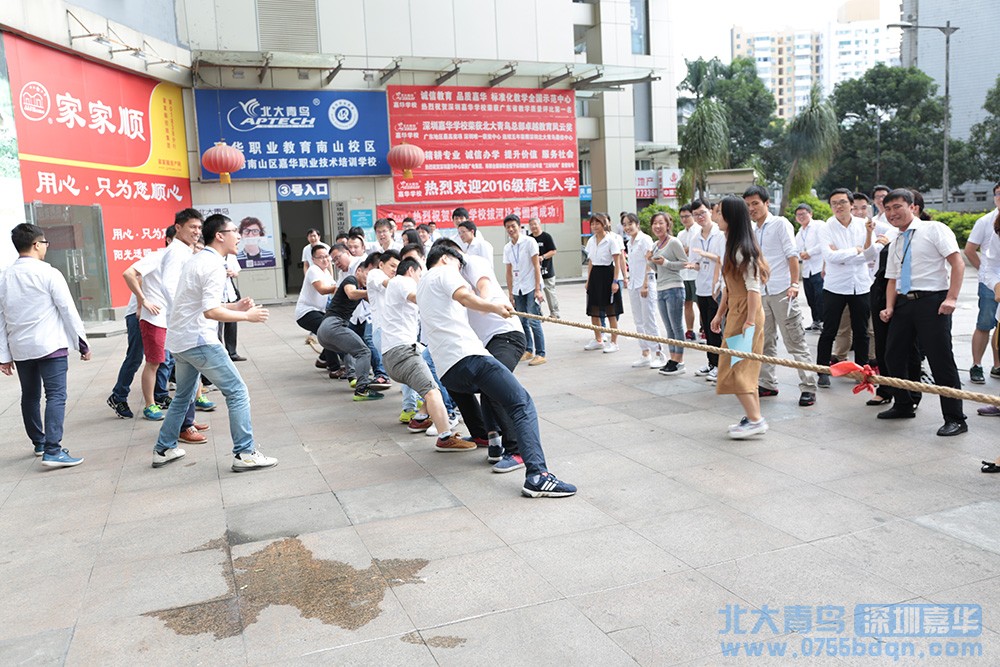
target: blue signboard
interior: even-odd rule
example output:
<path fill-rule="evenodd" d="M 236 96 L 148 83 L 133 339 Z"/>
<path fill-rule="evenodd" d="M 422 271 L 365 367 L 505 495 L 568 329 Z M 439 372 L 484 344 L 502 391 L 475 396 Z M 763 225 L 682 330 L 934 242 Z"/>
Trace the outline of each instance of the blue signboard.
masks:
<path fill-rule="evenodd" d="M 277 201 L 285 201 L 325 200 L 329 198 L 329 183 L 325 180 L 305 179 L 292 181 L 278 180 L 276 184 Z"/>
<path fill-rule="evenodd" d="M 579 199 L 582 201 L 592 201 L 592 185 L 579 185 Z"/>
<path fill-rule="evenodd" d="M 390 176 L 390 168 L 386 160 L 389 144 L 386 93 L 378 91 L 206 90 L 195 90 L 199 152 L 203 153 L 221 139 L 243 151 L 246 159 L 246 168 L 232 174 L 232 179 L 319 178 L 354 176 Z M 202 168 L 203 178 L 214 179 L 218 176 Z"/>
<path fill-rule="evenodd" d="M 373 216 L 373 211 L 370 209 L 355 209 L 350 212 L 352 227 L 373 228 L 374 221 Z"/>

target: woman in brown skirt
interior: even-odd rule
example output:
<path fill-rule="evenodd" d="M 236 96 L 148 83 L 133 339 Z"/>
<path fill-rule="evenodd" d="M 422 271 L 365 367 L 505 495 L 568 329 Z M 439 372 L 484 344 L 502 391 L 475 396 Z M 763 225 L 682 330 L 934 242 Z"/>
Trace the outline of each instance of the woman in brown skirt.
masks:
<path fill-rule="evenodd" d="M 764 314 L 760 295 L 761 285 L 767 281 L 769 269 L 758 245 L 747 206 L 741 197 L 727 196 L 721 203 L 721 228 L 726 234 L 726 246 L 722 269 L 724 284 L 719 310 L 710 326 L 714 332 L 723 334 L 722 348 L 728 347 L 727 338 L 744 334 L 752 329 L 752 351 L 758 354 L 762 353 L 764 336 Z M 768 431 L 768 425 L 761 413 L 757 389 L 760 362 L 720 354 L 716 394 L 736 394 L 746 414 L 739 422 L 729 427 L 729 436 L 734 439 L 742 439 Z M 725 330 L 721 330 L 725 318 Z"/>

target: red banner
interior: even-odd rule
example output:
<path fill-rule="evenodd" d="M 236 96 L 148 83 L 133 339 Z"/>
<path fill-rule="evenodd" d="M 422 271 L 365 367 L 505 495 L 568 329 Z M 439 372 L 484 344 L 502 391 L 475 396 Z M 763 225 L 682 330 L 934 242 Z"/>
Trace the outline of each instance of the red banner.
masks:
<path fill-rule="evenodd" d="M 423 201 L 463 199 L 492 199 L 530 195 L 550 197 L 578 197 L 578 165 L 574 92 L 564 90 L 390 86 L 388 90 L 390 129 L 390 142 L 394 145 L 406 142 L 420 146 L 425 151 L 425 162 L 412 180 L 394 174 L 395 197 L 396 201 Z"/>
<path fill-rule="evenodd" d="M 565 222 L 563 200 L 483 202 L 464 205 L 473 221 L 479 226 L 501 226 L 504 218 L 511 213 L 517 214 L 525 224 L 531 217 L 538 217 L 543 224 L 560 224 Z M 417 224 L 434 222 L 438 228 L 453 228 L 451 216 L 453 210 L 462 204 L 401 204 L 378 205 L 376 213 L 378 218 L 391 217 L 398 222 L 408 216 L 413 218 Z"/>
<path fill-rule="evenodd" d="M 124 306 L 130 293 L 119 276 L 137 258 L 163 246 L 163 229 L 172 223 L 176 211 L 189 206 L 191 201 L 181 89 L 75 57 L 5 33 L 4 38 L 14 105 L 24 201 L 63 205 L 98 206 L 102 214 L 112 306 Z"/>

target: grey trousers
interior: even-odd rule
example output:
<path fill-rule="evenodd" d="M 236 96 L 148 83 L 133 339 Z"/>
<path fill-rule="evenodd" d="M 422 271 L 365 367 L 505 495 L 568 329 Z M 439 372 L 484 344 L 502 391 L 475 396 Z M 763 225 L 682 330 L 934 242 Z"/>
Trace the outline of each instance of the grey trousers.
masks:
<path fill-rule="evenodd" d="M 351 330 L 349 323 L 339 317 L 330 315 L 323 320 L 317 331 L 317 338 L 324 349 L 344 355 L 345 367 L 354 370 L 352 377 L 358 377 L 357 389 L 362 389 L 369 384 L 371 372 L 371 353 L 364 340 Z"/>
<path fill-rule="evenodd" d="M 762 303 L 765 315 L 765 325 L 763 354 L 769 356 L 777 356 L 777 343 L 779 330 L 787 352 L 793 359 L 806 363 L 814 363 L 806 344 L 801 311 L 797 298 L 790 307 L 784 292 L 778 294 L 762 295 Z M 759 384 L 768 389 L 778 389 L 774 364 L 762 364 L 759 377 Z M 800 380 L 799 387 L 801 391 L 815 392 L 817 387 L 817 377 L 815 373 L 798 370 Z"/>
<path fill-rule="evenodd" d="M 548 316 L 558 318 L 560 315 L 559 304 L 558 299 L 555 293 L 556 285 L 556 278 L 553 276 L 543 279 L 543 292 L 550 312 Z"/>

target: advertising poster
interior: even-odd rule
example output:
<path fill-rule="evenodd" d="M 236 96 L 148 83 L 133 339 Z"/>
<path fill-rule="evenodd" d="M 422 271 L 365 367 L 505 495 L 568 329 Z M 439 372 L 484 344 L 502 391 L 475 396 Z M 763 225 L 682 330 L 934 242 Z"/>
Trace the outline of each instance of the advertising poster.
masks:
<path fill-rule="evenodd" d="M 10 240 L 10 233 L 13 228 L 25 221 L 21 184 L 16 132 L 10 83 L 8 76 L 6 58 L 2 40 L 0 40 L 0 271 L 17 259 L 17 254 Z"/>
<path fill-rule="evenodd" d="M 488 202 L 464 204 L 477 227 L 492 226 L 502 226 L 504 218 L 511 213 L 517 214 L 525 224 L 531 217 L 538 217 L 543 224 L 560 224 L 565 221 L 563 202 L 560 198 L 555 200 Z M 450 204 L 394 204 L 378 205 L 377 210 L 377 218 L 391 217 L 398 222 L 408 216 L 413 218 L 417 224 L 434 222 L 440 230 L 453 227 L 451 215 L 455 208 L 463 204 Z"/>
<path fill-rule="evenodd" d="M 275 253 L 274 230 L 271 204 L 267 202 L 256 202 L 252 203 L 216 204 L 200 204 L 194 207 L 206 217 L 215 214 L 225 215 L 235 223 L 242 233 L 238 248 L 237 259 L 242 269 L 252 269 L 275 268 L 277 264 Z"/>
<path fill-rule="evenodd" d="M 574 91 L 564 90 L 415 86 L 388 86 L 390 135 L 391 144 L 412 143 L 425 150 L 425 163 L 409 180 L 394 172 L 395 201 L 400 202 L 443 201 L 537 197 L 578 197 L 578 164 Z"/>
<path fill-rule="evenodd" d="M 137 259 L 162 246 L 164 232 L 178 210 L 189 207 L 191 202 L 181 88 L 123 72 L 4 33 L 18 142 L 23 196 L 26 202 L 99 208 L 102 218 L 111 302 L 116 308 L 127 304 L 130 293 L 120 275 Z"/>
<path fill-rule="evenodd" d="M 243 152 L 246 158 L 246 168 L 232 174 L 233 179 L 281 179 L 387 175 L 391 172 L 386 159 L 389 148 L 386 94 L 379 91 L 213 90 L 195 90 L 196 119 L 200 154 L 222 139 Z M 218 175 L 202 169 L 204 179 L 217 179 Z"/>

